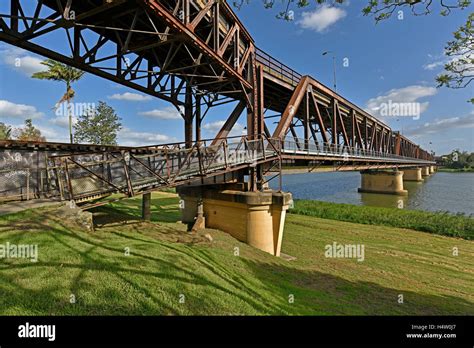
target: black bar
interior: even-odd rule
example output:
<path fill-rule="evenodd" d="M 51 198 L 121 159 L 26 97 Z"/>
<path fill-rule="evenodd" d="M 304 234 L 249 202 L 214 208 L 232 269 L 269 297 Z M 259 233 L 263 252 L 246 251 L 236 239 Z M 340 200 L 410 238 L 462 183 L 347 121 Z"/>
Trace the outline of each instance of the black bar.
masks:
<path fill-rule="evenodd" d="M 474 339 L 473 331 L 474 317 L 460 316 L 441 317 L 439 316 L 359 317 L 195 317 L 0 317 L 0 344 L 2 348 L 11 345 L 40 343 L 44 344 L 142 344 L 153 343 L 158 345 L 165 344 L 256 344 L 260 345 L 277 343 L 292 346 L 299 344 L 311 344 L 315 346 L 320 343 L 329 344 L 380 344 L 426 346 L 472 346 Z M 19 338 L 19 327 L 27 323 L 31 325 L 55 325 L 55 340 L 50 342 L 47 338 Z M 457 335 L 452 338 L 408 338 L 408 334 L 442 334 Z"/>

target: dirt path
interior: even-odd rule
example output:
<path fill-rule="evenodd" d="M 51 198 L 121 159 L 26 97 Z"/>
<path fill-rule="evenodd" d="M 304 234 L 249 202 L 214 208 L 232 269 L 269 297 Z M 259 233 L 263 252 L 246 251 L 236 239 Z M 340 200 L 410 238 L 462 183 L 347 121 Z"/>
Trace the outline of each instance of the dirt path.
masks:
<path fill-rule="evenodd" d="M 0 216 L 3 215 L 11 214 L 25 210 L 30 209 L 39 208 L 48 206 L 57 205 L 61 204 L 61 202 L 57 200 L 45 199 L 33 199 L 35 200 L 24 201 L 20 201 L 4 203 L 0 204 Z"/>

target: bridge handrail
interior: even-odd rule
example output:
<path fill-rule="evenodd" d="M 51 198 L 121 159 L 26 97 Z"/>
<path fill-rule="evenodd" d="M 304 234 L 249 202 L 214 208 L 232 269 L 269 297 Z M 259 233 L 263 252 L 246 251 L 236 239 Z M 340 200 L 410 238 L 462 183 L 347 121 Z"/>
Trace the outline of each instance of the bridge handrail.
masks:
<path fill-rule="evenodd" d="M 269 70 L 269 73 L 276 76 L 290 81 L 292 85 L 296 86 L 302 77 L 302 75 L 297 72 L 281 62 L 262 50 L 256 47 L 256 60 L 266 68 Z"/>
<path fill-rule="evenodd" d="M 281 145 L 281 151 L 285 153 L 286 152 L 312 155 L 317 154 L 326 154 L 340 156 L 343 158 L 348 157 L 383 158 L 398 159 L 403 161 L 424 162 L 422 163 L 433 162 L 431 159 L 427 159 L 412 157 L 398 155 L 380 151 L 370 150 L 338 144 L 328 143 L 322 142 L 317 145 L 311 142 L 305 148 L 305 140 L 301 138 L 290 138 L 292 139 L 285 138 Z M 302 148 L 298 148 L 299 144 Z"/>

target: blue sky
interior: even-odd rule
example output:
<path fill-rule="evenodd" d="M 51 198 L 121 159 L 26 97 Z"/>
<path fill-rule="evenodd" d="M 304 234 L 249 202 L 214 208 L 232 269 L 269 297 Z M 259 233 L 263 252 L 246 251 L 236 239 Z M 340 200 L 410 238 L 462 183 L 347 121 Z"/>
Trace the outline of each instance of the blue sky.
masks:
<path fill-rule="evenodd" d="M 318 6 L 311 2 L 311 6 L 300 10 L 295 9 L 294 22 L 288 22 L 276 19 L 275 14 L 280 9 L 265 10 L 259 1 L 255 0 L 236 12 L 251 34 L 259 47 L 302 74 L 310 75 L 328 86 L 333 85 L 332 57 L 320 55 L 324 51 L 333 50 L 337 58 L 336 63 L 338 92 L 351 101 L 367 110 L 427 149 L 435 151 L 439 154 L 449 152 L 456 148 L 474 152 L 474 116 L 472 104 L 466 103 L 472 96 L 472 89 L 454 90 L 444 88 L 436 89 L 434 78 L 442 71 L 443 63 L 448 59 L 442 54 L 445 43 L 452 38 L 452 32 L 465 22 L 469 11 L 456 11 L 447 17 L 442 17 L 435 13 L 429 16 L 414 17 L 406 11 L 401 21 L 397 16 L 376 25 L 372 17 L 363 17 L 361 10 L 366 1 L 353 1 L 349 4 L 335 8 L 327 5 Z M 68 141 L 67 125 L 63 117 L 57 116 L 52 108 L 64 92 L 63 84 L 31 79 L 30 75 L 40 67 L 41 57 L 5 44 L 0 43 L 0 121 L 19 127 L 27 117 L 33 117 L 35 123 L 50 141 Z M 75 86 L 77 103 L 96 103 L 101 99 L 114 107 L 121 118 L 124 128 L 119 137 L 119 143 L 129 145 L 151 144 L 183 140 L 183 123 L 171 105 L 155 98 L 147 97 L 127 88 L 88 74 Z M 421 117 L 382 117 L 376 107 L 389 100 L 396 102 L 417 102 L 421 107 Z M 229 113 L 230 105 L 214 110 L 204 121 L 204 137 L 212 137 Z M 244 120 L 239 120 L 234 135 L 243 132 Z M 20 67 L 14 66 L 17 58 L 22 62 Z"/>

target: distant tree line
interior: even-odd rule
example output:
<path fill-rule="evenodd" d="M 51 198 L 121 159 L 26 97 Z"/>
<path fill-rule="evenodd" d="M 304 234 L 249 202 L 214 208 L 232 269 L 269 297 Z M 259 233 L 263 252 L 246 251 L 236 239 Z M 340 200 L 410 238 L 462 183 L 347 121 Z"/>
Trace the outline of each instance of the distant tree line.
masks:
<path fill-rule="evenodd" d="M 12 126 L 6 124 L 0 121 L 0 140 L 13 140 L 13 139 L 21 141 L 25 141 L 46 142 L 46 137 L 42 136 L 41 131 L 34 126 L 31 119 L 26 119 L 23 127 L 13 129 Z"/>
<path fill-rule="evenodd" d="M 77 143 L 86 143 L 100 145 L 117 145 L 117 137 L 118 133 L 122 127 L 119 116 L 115 112 L 113 108 L 102 101 L 99 101 L 98 106 L 94 108 L 90 108 L 83 114 L 78 117 L 78 121 L 74 126 L 74 141 Z M 40 130 L 33 125 L 32 119 L 26 119 L 23 127 L 13 129 L 13 127 L 0 121 L 0 140 L 13 140 L 26 141 L 43 142 L 47 141 L 45 136 L 42 135 Z"/>
<path fill-rule="evenodd" d="M 447 168 L 454 169 L 467 169 L 474 170 L 474 152 L 462 151 L 458 149 L 447 155 L 442 156 L 441 159 L 442 165 Z"/>

